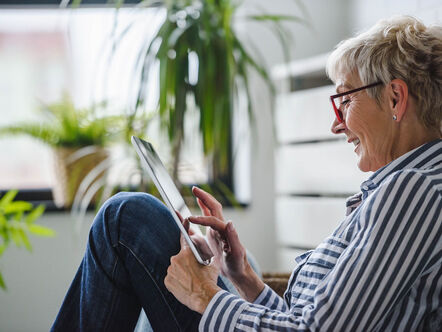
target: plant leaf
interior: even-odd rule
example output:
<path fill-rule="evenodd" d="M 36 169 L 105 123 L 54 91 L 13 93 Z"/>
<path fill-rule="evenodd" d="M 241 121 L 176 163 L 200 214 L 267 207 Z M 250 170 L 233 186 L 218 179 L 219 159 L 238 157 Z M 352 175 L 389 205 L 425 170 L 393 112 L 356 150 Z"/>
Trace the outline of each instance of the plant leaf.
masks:
<path fill-rule="evenodd" d="M 304 24 L 308 24 L 307 23 L 303 18 L 291 15 L 287 15 L 269 14 L 262 14 L 258 15 L 251 15 L 247 16 L 248 19 L 256 21 L 272 21 L 277 22 L 288 21 L 300 23 Z"/>
<path fill-rule="evenodd" d="M 8 244 L 4 243 L 0 245 L 0 256 L 2 256 L 5 251 L 7 247 L 7 245 Z"/>
<path fill-rule="evenodd" d="M 5 246 L 5 248 L 9 246 L 10 240 L 9 225 L 6 225 L 9 227 L 4 227 L 0 228 L 0 236 L 1 236 L 3 240 L 3 244 L 1 244 Z"/>
<path fill-rule="evenodd" d="M 5 282 L 3 278 L 3 276 L 0 270 L 0 288 L 3 288 L 1 289 L 6 290 L 7 288 Z"/>
<path fill-rule="evenodd" d="M 40 225 L 34 224 L 29 224 L 28 227 L 29 232 L 30 232 L 33 234 L 40 236 L 50 237 L 54 237 L 56 234 L 56 232 L 55 231 L 51 229 Z"/>
<path fill-rule="evenodd" d="M 21 229 L 18 230 L 18 235 L 20 236 L 21 240 L 21 241 L 25 247 L 28 251 L 32 251 L 32 247 L 28 237 L 25 232 Z"/>
<path fill-rule="evenodd" d="M 0 230 L 5 227 L 7 226 L 7 220 L 5 216 L 1 213 L 0 214 Z"/>
<path fill-rule="evenodd" d="M 13 227 L 11 227 L 10 230 L 9 234 L 10 234 L 12 240 L 17 247 L 21 247 L 22 245 L 22 240 L 20 236 L 17 228 Z"/>
<path fill-rule="evenodd" d="M 10 214 L 27 211 L 31 210 L 33 206 L 32 205 L 31 203 L 22 201 L 14 201 L 16 202 L 12 202 L 4 208 L 4 213 L 6 214 Z"/>
<path fill-rule="evenodd" d="M 20 222 L 22 220 L 24 213 L 24 211 L 20 210 L 16 212 L 15 213 L 13 216 L 13 220 L 16 222 Z"/>
<path fill-rule="evenodd" d="M 45 206 L 43 205 L 39 205 L 25 217 L 25 222 L 28 224 L 33 223 L 43 214 L 45 210 Z"/>
<path fill-rule="evenodd" d="M 4 194 L 4 195 L 0 200 L 0 209 L 4 209 L 13 201 L 16 196 L 18 192 L 17 190 L 11 190 Z"/>
<path fill-rule="evenodd" d="M 46 143 L 52 146 L 55 146 L 59 143 L 57 138 L 59 131 L 54 127 L 49 125 L 28 123 L 20 123 L 22 124 L 17 124 L 0 128 L 0 135 L 4 136 L 5 135 L 25 135 L 30 136 L 44 143 Z"/>

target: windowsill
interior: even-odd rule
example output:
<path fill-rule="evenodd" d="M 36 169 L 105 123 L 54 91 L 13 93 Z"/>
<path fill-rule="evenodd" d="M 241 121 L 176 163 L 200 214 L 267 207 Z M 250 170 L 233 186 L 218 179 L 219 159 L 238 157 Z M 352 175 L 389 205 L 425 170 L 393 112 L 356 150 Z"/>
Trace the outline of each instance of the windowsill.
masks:
<path fill-rule="evenodd" d="M 69 211 L 65 208 L 60 208 L 56 206 L 53 200 L 52 191 L 50 188 L 39 188 L 37 189 L 20 189 L 17 194 L 15 198 L 16 201 L 25 201 L 30 203 L 34 205 L 34 206 L 42 204 L 45 206 L 45 212 L 56 212 Z M 9 190 L 2 189 L 0 192 L 0 198 Z"/>
<path fill-rule="evenodd" d="M 45 206 L 45 212 L 65 212 L 70 211 L 70 208 L 57 207 L 53 199 L 52 192 L 51 188 L 41 188 L 37 189 L 20 189 L 14 200 L 21 201 L 25 201 L 30 203 L 34 205 L 34 206 L 42 204 Z M 233 203 L 224 197 L 215 195 L 215 198 L 221 202 L 224 207 L 229 208 L 245 208 L 249 207 L 250 203 L 243 203 L 239 202 Z M 0 192 L 0 198 L 9 190 L 2 189 Z M 88 207 L 88 211 L 94 211 L 95 207 L 92 205 Z M 187 202 L 187 197 L 185 196 Z"/>

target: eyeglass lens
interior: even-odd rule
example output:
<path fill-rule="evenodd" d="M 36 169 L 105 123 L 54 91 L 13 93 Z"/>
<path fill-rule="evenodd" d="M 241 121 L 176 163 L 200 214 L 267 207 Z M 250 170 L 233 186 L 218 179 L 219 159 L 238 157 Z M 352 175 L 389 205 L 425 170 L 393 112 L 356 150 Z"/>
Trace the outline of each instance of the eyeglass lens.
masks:
<path fill-rule="evenodd" d="M 343 120 L 343 115 L 342 110 L 343 104 L 342 106 L 343 97 L 335 97 L 337 98 L 333 98 L 333 102 L 335 107 L 336 107 L 335 111 L 339 121 L 342 122 Z"/>
<path fill-rule="evenodd" d="M 342 107 L 345 107 L 345 105 L 348 101 L 348 95 L 352 93 L 356 93 L 356 92 L 382 84 L 382 83 L 383 82 L 379 81 L 375 83 L 374 83 L 355 89 L 336 95 L 330 97 L 332 102 L 334 105 L 336 115 L 339 122 L 343 122 L 344 120 L 342 111 Z"/>

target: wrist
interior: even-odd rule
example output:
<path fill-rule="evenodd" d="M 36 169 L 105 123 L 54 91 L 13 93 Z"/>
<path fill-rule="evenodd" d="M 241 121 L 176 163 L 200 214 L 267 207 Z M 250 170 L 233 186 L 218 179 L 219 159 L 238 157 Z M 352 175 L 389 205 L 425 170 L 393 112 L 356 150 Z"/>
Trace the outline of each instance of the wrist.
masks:
<path fill-rule="evenodd" d="M 234 285 L 239 292 L 242 298 L 250 302 L 252 302 L 257 298 L 264 288 L 266 286 L 262 280 L 251 267 L 249 264 L 248 264 L 244 272 L 241 276 L 238 276 L 231 280 Z"/>
<path fill-rule="evenodd" d="M 218 285 L 208 284 L 203 284 L 201 288 L 201 292 L 199 295 L 198 299 L 198 303 L 195 309 L 195 311 L 200 312 L 198 313 L 203 314 L 212 299 L 221 289 Z"/>

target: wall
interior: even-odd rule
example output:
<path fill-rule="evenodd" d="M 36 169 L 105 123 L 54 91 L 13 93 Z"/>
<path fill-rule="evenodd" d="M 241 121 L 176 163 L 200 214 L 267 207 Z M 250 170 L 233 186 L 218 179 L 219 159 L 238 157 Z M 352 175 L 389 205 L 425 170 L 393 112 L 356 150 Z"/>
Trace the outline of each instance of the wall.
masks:
<path fill-rule="evenodd" d="M 350 9 L 352 14 L 349 18 L 349 28 L 352 33 L 368 28 L 380 19 L 390 17 L 394 15 L 404 14 L 414 16 L 421 20 L 426 24 L 432 24 L 436 23 L 441 24 L 442 20 L 442 2 L 437 0 L 409 0 L 405 1 L 397 0 L 374 0 L 370 1 L 358 0 L 349 1 Z"/>
<path fill-rule="evenodd" d="M 25 250 L 12 247 L 6 251 L 0 262 L 0 267 L 8 288 L 6 292 L 0 290 L 0 331 L 10 332 L 41 331 L 48 331 L 53 321 L 76 270 L 82 258 L 92 215 L 89 215 L 80 235 L 75 235 L 73 222 L 68 213 L 47 213 L 41 218 L 40 223 L 55 230 L 58 235 L 54 238 L 41 238 L 31 237 L 34 252 L 30 253 Z"/>
<path fill-rule="evenodd" d="M 229 211 L 225 213 L 234 221 L 244 245 L 256 256 L 264 271 L 272 271 L 277 267 L 275 234 L 274 173 L 274 151 L 276 143 L 273 133 L 273 127 L 270 115 L 270 97 L 264 86 L 263 82 L 258 79 L 253 79 L 254 103 L 257 114 L 257 135 L 252 137 L 251 156 L 251 205 L 244 211 Z M 294 45 L 291 45 L 293 60 L 327 52 L 347 34 L 347 24 L 345 19 L 347 10 L 346 0 L 337 0 L 332 3 L 325 0 L 304 1 L 309 17 L 310 27 L 299 24 L 290 24 L 286 25 L 294 37 Z M 237 27 L 245 42 L 254 45 L 259 51 L 269 67 L 283 62 L 282 52 L 274 36 L 267 27 L 241 20 Z M 297 1 L 277 0 L 273 1 L 259 0 L 246 1 L 239 14 L 241 17 L 258 12 L 263 9 L 271 13 L 280 14 L 303 15 L 301 10 L 295 5 Z"/>
<path fill-rule="evenodd" d="M 54 318 L 81 259 L 87 237 L 88 224 L 78 239 L 73 234 L 72 222 L 67 214 L 49 213 L 41 220 L 43 224 L 53 228 L 59 233 L 55 239 L 33 239 L 34 250 L 32 254 L 22 250 L 11 249 L 1 258 L 0 265 L 9 287 L 8 293 L 0 292 L 0 331 L 31 331 L 35 332 L 48 330 Z M 252 80 L 255 87 L 255 101 L 260 115 L 257 119 L 258 134 L 253 143 L 251 153 L 251 187 L 252 200 L 249 207 L 241 211 L 226 210 L 224 215 L 234 221 L 243 242 L 255 255 L 264 270 L 272 270 L 276 265 L 275 261 L 274 192 L 274 145 L 269 110 L 268 94 L 259 80 Z M 352 31 L 359 30 L 374 23 L 381 16 L 395 13 L 393 3 L 410 13 L 415 11 L 433 21 L 441 19 L 441 5 L 439 1 L 422 0 L 406 1 L 320 0 L 305 1 L 315 30 L 304 27 L 293 26 L 296 41 L 294 60 L 329 51 L 338 41 L 350 35 Z M 282 63 L 281 53 L 275 52 L 276 43 L 267 30 L 251 25 L 239 24 L 238 28 L 251 33 L 250 41 L 257 45 L 269 64 Z M 297 12 L 291 0 L 270 1 L 266 0 L 247 0 L 245 6 L 244 13 L 251 12 L 255 6 L 281 13 Z"/>

